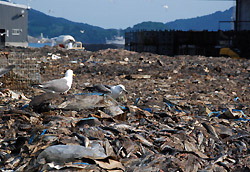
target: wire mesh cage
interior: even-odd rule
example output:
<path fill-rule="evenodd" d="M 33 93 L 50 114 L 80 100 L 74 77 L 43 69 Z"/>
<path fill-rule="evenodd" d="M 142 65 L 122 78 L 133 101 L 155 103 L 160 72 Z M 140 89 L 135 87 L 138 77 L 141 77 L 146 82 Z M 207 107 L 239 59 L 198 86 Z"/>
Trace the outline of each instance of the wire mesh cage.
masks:
<path fill-rule="evenodd" d="M 40 62 L 37 55 L 34 53 L 13 52 L 12 52 L 8 53 L 1 53 L 0 56 L 0 67 L 5 67 L 9 65 L 15 65 L 15 67 L 10 72 L 6 74 L 1 78 L 0 78 L 2 83 L 3 83 L 1 87 L 8 88 L 14 90 L 21 90 L 28 89 L 30 85 L 39 83 L 41 81 L 40 68 Z"/>

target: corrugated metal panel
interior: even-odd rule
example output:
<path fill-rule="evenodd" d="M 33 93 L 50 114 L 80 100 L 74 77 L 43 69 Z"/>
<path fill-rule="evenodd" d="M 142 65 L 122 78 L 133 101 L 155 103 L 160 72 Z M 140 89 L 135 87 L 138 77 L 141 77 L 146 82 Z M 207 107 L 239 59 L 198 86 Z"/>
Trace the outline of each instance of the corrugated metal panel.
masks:
<path fill-rule="evenodd" d="M 0 28 L 2 32 L 4 29 L 6 34 L 1 36 L 4 36 L 5 44 L 6 45 L 20 46 L 27 45 L 28 39 L 27 34 L 28 36 L 28 13 L 27 8 L 20 8 L 20 6 L 17 6 L 7 5 L 4 3 L 0 3 Z"/>

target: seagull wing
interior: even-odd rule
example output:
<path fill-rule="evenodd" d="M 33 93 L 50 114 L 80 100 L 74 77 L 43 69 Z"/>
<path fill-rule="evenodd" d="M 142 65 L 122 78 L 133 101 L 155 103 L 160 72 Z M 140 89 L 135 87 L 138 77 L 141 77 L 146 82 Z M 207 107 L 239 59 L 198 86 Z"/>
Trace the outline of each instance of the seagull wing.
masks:
<path fill-rule="evenodd" d="M 106 89 L 110 89 L 114 86 L 107 85 L 103 85 Z"/>
<path fill-rule="evenodd" d="M 67 80 L 64 78 L 60 78 L 62 79 L 57 79 L 46 82 L 38 86 L 41 88 L 47 91 L 56 92 L 64 92 L 68 90 L 69 88 L 69 86 L 67 84 Z"/>
<path fill-rule="evenodd" d="M 92 92 L 96 92 L 105 93 L 103 94 L 111 93 L 111 92 L 110 88 L 112 88 L 106 85 L 100 84 L 96 84 L 98 85 L 95 85 L 91 87 L 86 87 L 87 90 Z"/>
<path fill-rule="evenodd" d="M 105 93 L 105 94 L 113 92 L 111 91 L 111 87 L 107 85 L 98 84 L 100 85 L 95 85 L 95 87 L 99 93 L 100 92 Z"/>

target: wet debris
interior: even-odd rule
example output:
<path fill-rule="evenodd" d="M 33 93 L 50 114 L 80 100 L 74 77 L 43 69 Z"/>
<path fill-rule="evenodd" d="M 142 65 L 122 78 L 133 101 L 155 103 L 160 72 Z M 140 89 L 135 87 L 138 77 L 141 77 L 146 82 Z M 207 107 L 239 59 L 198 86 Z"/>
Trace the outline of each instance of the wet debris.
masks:
<path fill-rule="evenodd" d="M 249 85 L 249 60 L 245 59 L 238 60 L 225 58 L 190 56 L 169 57 L 146 53 L 138 53 L 121 50 L 102 50 L 97 52 L 77 51 L 67 51 L 45 47 L 41 49 L 41 60 L 42 76 L 49 80 L 55 78 L 59 78 L 58 69 L 62 72 L 69 68 L 75 72 L 71 89 L 66 94 L 52 93 L 45 93 L 31 87 L 27 91 L 13 90 L 1 87 L 0 92 L 0 132 L 1 136 L 0 149 L 0 171 L 80 171 L 139 172 L 143 171 L 154 172 L 177 171 L 191 172 L 196 171 L 250 171 L 250 164 Z M 115 98 L 105 93 L 98 94 L 93 92 L 87 92 L 85 88 L 99 83 L 104 83 L 108 85 L 124 85 L 129 94 L 121 94 Z M 60 58 L 46 57 L 56 53 Z M 23 51 L 35 51 L 24 49 Z"/>

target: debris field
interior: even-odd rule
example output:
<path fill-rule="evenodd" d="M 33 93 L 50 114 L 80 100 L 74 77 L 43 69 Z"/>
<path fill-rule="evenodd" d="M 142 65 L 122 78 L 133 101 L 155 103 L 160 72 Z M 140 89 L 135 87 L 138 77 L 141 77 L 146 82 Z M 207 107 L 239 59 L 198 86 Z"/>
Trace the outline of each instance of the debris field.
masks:
<path fill-rule="evenodd" d="M 18 76 L 18 72 L 11 72 L 0 78 L 2 85 L 0 91 L 0 133 L 1 137 L 0 148 L 0 171 L 54 171 L 131 172 L 159 172 L 176 171 L 191 172 L 198 171 L 202 172 L 233 171 L 241 172 L 250 171 L 250 92 L 249 88 L 250 80 L 250 59 L 235 59 L 220 57 L 211 57 L 182 55 L 173 57 L 148 53 L 140 53 L 119 49 L 110 49 L 93 52 L 87 51 L 77 51 L 48 47 L 43 48 L 7 49 L 8 52 L 14 51 L 31 55 L 35 54 L 40 68 L 41 82 L 63 77 L 64 73 L 67 69 L 72 69 L 75 75 L 71 89 L 65 94 L 47 93 L 28 84 L 20 89 L 16 87 L 22 81 L 17 78 L 13 79 L 13 75 Z M 123 94 L 115 100 L 108 95 L 88 92 L 85 88 L 98 84 L 114 85 L 123 84 L 128 92 Z"/>

